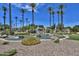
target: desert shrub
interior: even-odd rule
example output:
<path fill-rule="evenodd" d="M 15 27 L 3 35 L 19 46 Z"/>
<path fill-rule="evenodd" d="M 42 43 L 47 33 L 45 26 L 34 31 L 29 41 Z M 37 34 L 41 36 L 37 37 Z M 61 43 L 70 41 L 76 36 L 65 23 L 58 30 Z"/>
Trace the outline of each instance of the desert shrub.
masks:
<path fill-rule="evenodd" d="M 53 42 L 55 43 L 59 43 L 59 39 L 58 39 Z"/>
<path fill-rule="evenodd" d="M 6 30 L 5 34 L 10 35 L 14 35 L 14 31 L 13 30 L 10 34 L 10 29 L 6 29 Z"/>
<path fill-rule="evenodd" d="M 14 32 L 11 32 L 11 35 L 14 35 Z"/>
<path fill-rule="evenodd" d="M 12 56 L 16 54 L 17 53 L 16 49 L 12 49 L 12 50 L 6 52 L 0 53 L 0 56 Z"/>
<path fill-rule="evenodd" d="M 6 29 L 6 34 L 10 34 L 10 29 Z"/>
<path fill-rule="evenodd" d="M 5 45 L 10 43 L 6 41 L 2 44 Z"/>
<path fill-rule="evenodd" d="M 40 40 L 38 38 L 34 37 L 28 37 L 30 38 L 26 38 L 22 40 L 22 44 L 25 45 L 35 45 L 40 43 Z"/>

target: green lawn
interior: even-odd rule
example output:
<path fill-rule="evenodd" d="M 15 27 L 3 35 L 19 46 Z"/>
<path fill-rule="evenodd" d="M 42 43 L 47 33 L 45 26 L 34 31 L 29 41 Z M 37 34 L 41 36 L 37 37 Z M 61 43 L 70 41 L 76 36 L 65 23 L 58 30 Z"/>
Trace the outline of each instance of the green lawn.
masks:
<path fill-rule="evenodd" d="M 73 34 L 75 35 L 69 35 L 69 38 L 73 40 L 79 40 L 79 35 L 77 34 Z"/>

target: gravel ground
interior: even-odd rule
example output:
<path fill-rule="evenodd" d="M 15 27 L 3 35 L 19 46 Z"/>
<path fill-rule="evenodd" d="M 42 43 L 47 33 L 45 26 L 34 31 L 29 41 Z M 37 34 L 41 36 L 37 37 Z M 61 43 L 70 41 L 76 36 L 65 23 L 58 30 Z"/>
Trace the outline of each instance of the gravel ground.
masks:
<path fill-rule="evenodd" d="M 57 44 L 52 41 L 42 41 L 40 44 L 31 46 L 25 46 L 23 45 L 19 42 L 12 42 L 7 45 L 0 45 L 0 52 L 6 51 L 11 49 L 16 48 L 18 53 L 17 52 L 15 56 L 79 56 L 79 41 L 69 40 L 62 40 L 62 42 L 61 40 L 59 44 Z"/>

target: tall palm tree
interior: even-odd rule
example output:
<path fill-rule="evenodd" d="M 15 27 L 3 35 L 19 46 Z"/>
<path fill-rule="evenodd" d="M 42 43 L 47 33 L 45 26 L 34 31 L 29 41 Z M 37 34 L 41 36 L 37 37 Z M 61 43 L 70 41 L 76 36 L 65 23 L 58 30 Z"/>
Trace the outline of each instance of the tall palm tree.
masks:
<path fill-rule="evenodd" d="M 60 16 L 59 18 L 60 13 L 61 12 L 57 11 L 58 17 L 58 26 L 60 23 Z"/>
<path fill-rule="evenodd" d="M 52 10 L 53 22 L 53 27 L 55 25 L 54 20 L 54 14 L 55 14 L 54 10 Z"/>
<path fill-rule="evenodd" d="M 22 16 L 23 28 L 24 28 L 24 14 L 26 10 L 22 8 L 21 10 Z M 22 30 L 24 31 L 24 29 Z"/>
<path fill-rule="evenodd" d="M 2 8 L 4 12 L 4 17 L 3 15 L 4 21 L 4 32 L 6 32 L 6 25 L 5 27 L 6 19 L 6 14 L 7 8 L 3 6 Z"/>
<path fill-rule="evenodd" d="M 48 9 L 50 17 L 49 15 L 49 25 L 51 28 L 51 20 L 52 12 L 52 8 L 50 6 Z"/>
<path fill-rule="evenodd" d="M 64 5 L 61 4 L 59 7 L 61 16 L 61 30 L 62 30 L 64 26 L 63 21 L 63 11 Z"/>
<path fill-rule="evenodd" d="M 35 3 L 31 3 L 30 5 L 32 8 L 32 25 L 34 25 L 34 11 L 36 4 Z"/>
<path fill-rule="evenodd" d="M 9 21 L 10 25 L 10 35 L 12 32 L 12 18 L 11 7 L 11 3 L 9 3 L 9 19 L 10 23 Z"/>
<path fill-rule="evenodd" d="M 16 31 L 17 29 L 17 21 L 18 17 L 16 15 L 15 19 L 16 23 Z"/>
<path fill-rule="evenodd" d="M 60 11 L 57 11 L 58 18 L 58 22 L 57 26 L 58 32 L 60 29 L 60 24 L 61 26 L 60 21 Z"/>

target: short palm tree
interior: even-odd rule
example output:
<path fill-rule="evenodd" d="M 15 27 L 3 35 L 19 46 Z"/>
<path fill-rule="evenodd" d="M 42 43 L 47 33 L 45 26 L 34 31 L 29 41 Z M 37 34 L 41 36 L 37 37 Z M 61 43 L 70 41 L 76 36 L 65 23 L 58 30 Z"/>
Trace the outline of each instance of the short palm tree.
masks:
<path fill-rule="evenodd" d="M 6 25 L 5 27 L 6 19 L 6 14 L 7 8 L 3 6 L 2 8 L 4 12 L 4 17 L 3 15 L 4 21 L 4 32 L 6 32 Z"/>
<path fill-rule="evenodd" d="M 36 4 L 35 3 L 31 3 L 30 5 L 32 8 L 32 25 L 34 25 L 34 11 Z"/>

